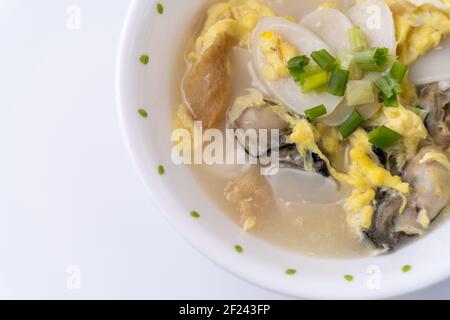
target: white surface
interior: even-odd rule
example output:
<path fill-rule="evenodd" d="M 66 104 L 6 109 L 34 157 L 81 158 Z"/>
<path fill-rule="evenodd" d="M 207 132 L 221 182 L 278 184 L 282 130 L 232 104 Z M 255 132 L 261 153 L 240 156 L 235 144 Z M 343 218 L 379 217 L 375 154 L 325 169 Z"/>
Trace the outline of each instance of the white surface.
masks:
<path fill-rule="evenodd" d="M 74 2 L 81 10 L 81 29 L 71 31 L 66 28 L 66 10 L 74 1 L 64 0 L 0 0 L 0 33 L 3 44 L 0 53 L 0 145 L 2 149 L 0 164 L 0 298 L 247 298 L 251 299 L 284 297 L 260 289 L 238 279 L 221 270 L 191 248 L 169 227 L 153 205 L 132 167 L 117 124 L 114 96 L 114 63 L 119 32 L 129 1 L 83 0 Z M 450 298 L 450 280 L 410 296 L 406 298 Z M 69 266 L 79 266 L 81 273 L 81 288 L 73 291 L 67 288 Z"/>

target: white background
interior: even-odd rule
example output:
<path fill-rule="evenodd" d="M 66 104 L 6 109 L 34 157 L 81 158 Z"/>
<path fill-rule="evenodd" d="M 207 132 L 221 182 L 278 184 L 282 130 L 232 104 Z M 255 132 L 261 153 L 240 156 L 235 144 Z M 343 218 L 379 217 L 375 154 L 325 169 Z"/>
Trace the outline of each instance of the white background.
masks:
<path fill-rule="evenodd" d="M 0 146 L 0 298 L 70 298 L 275 299 L 286 297 L 263 290 L 230 275 L 213 264 L 185 243 L 159 214 L 134 170 L 124 145 L 117 121 L 114 88 L 114 67 L 119 34 L 130 0 L 0 0 Z M 450 280 L 430 288 L 402 298 L 450 298 Z M 81 30 L 71 30 L 66 27 L 67 10 L 73 4 L 81 9 Z M 78 270 L 81 276 L 80 289 L 68 273 Z"/>

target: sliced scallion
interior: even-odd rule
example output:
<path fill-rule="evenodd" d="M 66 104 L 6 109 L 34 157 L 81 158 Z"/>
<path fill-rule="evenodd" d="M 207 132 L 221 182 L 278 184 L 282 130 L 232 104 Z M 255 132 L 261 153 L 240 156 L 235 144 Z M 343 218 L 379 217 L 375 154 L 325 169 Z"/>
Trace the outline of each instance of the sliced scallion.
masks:
<path fill-rule="evenodd" d="M 328 83 L 328 81 L 329 77 L 327 72 L 325 71 L 320 71 L 318 72 L 306 75 L 301 77 L 300 81 L 302 86 L 302 92 L 305 93 L 309 92 L 316 89 L 320 88 Z"/>
<path fill-rule="evenodd" d="M 351 49 L 354 51 L 359 51 L 367 48 L 367 43 L 366 38 L 364 34 L 361 30 L 359 26 L 352 28 L 348 30 Z"/>
<path fill-rule="evenodd" d="M 372 131 L 369 135 L 369 142 L 377 147 L 381 149 L 386 150 L 390 148 L 398 142 L 402 137 L 402 135 L 391 129 L 385 126 L 382 126 Z"/>
<path fill-rule="evenodd" d="M 294 70 L 288 69 L 289 72 L 291 76 L 294 80 L 296 82 L 300 82 L 302 77 L 303 72 L 300 70 Z"/>
<path fill-rule="evenodd" d="M 297 56 L 293 58 L 292 58 L 288 61 L 287 66 L 289 70 L 299 70 L 303 71 L 305 66 L 309 64 L 310 60 L 307 56 L 303 55 L 304 56 Z"/>
<path fill-rule="evenodd" d="M 353 111 L 343 123 L 339 126 L 339 130 L 343 138 L 344 139 L 348 138 L 352 133 L 358 129 L 358 128 L 364 121 L 363 117 L 357 111 Z"/>
<path fill-rule="evenodd" d="M 352 80 L 347 83 L 346 98 L 347 104 L 350 106 L 354 106 L 371 103 L 375 103 L 375 98 L 374 89 L 370 81 L 362 80 Z"/>
<path fill-rule="evenodd" d="M 349 70 L 353 62 L 354 57 L 353 54 L 346 52 L 339 54 L 337 61 L 342 69 Z"/>
<path fill-rule="evenodd" d="M 397 95 L 393 95 L 391 98 L 387 98 L 382 95 L 383 102 L 386 107 L 398 107 L 398 102 Z"/>
<path fill-rule="evenodd" d="M 309 58 L 303 55 L 304 56 L 298 56 L 293 58 L 288 61 L 287 66 L 288 69 L 290 74 L 296 82 L 300 82 L 302 74 L 305 73 L 305 67 L 309 65 L 310 60 Z"/>
<path fill-rule="evenodd" d="M 385 75 L 380 78 L 374 82 L 374 84 L 380 91 L 385 98 L 389 99 L 398 94 L 402 92 L 401 85 L 390 76 L 389 75 Z"/>
<path fill-rule="evenodd" d="M 327 110 L 325 106 L 323 104 L 316 107 L 309 109 L 304 112 L 308 119 L 312 121 L 322 116 L 327 114 Z"/>
<path fill-rule="evenodd" d="M 363 78 L 364 77 L 364 73 L 354 62 L 354 55 L 351 53 L 343 53 L 338 56 L 338 63 L 341 68 L 350 72 L 349 78 L 355 80 L 359 80 Z"/>
<path fill-rule="evenodd" d="M 354 60 L 356 64 L 361 70 L 366 71 L 380 72 L 385 70 L 388 64 L 390 58 L 389 55 L 389 50 L 386 48 L 368 48 L 370 49 L 365 49 L 354 53 L 355 57 Z"/>
<path fill-rule="evenodd" d="M 313 52 L 311 55 L 312 59 L 318 64 L 321 69 L 327 71 L 331 71 L 334 67 L 336 64 L 336 60 L 327 50 L 323 49 L 322 50 Z"/>
<path fill-rule="evenodd" d="M 330 80 L 328 84 L 328 92 L 333 95 L 336 96 L 344 96 L 349 77 L 349 72 L 348 70 L 344 70 L 338 67 L 335 67 L 332 72 Z"/>
<path fill-rule="evenodd" d="M 396 62 L 391 68 L 389 73 L 390 75 L 396 82 L 401 83 L 405 76 L 408 70 L 408 66 L 407 65 Z"/>

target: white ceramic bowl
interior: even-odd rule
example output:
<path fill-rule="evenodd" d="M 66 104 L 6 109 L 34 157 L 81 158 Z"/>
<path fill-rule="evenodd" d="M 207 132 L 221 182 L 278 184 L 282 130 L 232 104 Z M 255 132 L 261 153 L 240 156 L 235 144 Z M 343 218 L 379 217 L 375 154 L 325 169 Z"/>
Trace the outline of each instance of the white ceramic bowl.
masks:
<path fill-rule="evenodd" d="M 379 257 L 343 260 L 330 260 L 304 256 L 286 251 L 244 233 L 223 214 L 203 192 L 186 167 L 173 165 L 170 154 L 172 146 L 170 140 L 172 111 L 179 97 L 174 96 L 174 86 L 180 82 L 176 69 L 183 67 L 182 54 L 190 28 L 198 19 L 205 0 L 162 0 L 165 12 L 161 15 L 156 9 L 157 1 L 143 0 L 134 0 L 128 13 L 120 43 L 117 64 L 117 94 L 119 114 L 128 146 L 138 171 L 156 204 L 174 227 L 197 249 L 225 269 L 242 278 L 264 287 L 292 296 L 306 298 L 385 298 L 407 293 L 430 285 L 442 280 L 450 275 L 450 222 L 422 239 L 392 254 Z M 149 65 L 144 65 L 138 60 L 143 53 L 150 57 Z M 201 213 L 201 219 L 194 219 L 189 215 L 193 209 Z M 137 112 L 141 107 L 148 111 L 148 118 L 141 117 Z M 298 273 L 290 277 L 284 272 L 290 268 L 296 269 Z M 239 255 L 234 249 L 234 245 L 241 245 L 245 251 Z M 160 164 L 165 167 L 165 175 L 159 175 L 157 168 Z M 401 272 L 406 264 L 413 268 L 407 273 Z M 351 283 L 344 279 L 344 275 L 352 275 L 354 279 Z"/>

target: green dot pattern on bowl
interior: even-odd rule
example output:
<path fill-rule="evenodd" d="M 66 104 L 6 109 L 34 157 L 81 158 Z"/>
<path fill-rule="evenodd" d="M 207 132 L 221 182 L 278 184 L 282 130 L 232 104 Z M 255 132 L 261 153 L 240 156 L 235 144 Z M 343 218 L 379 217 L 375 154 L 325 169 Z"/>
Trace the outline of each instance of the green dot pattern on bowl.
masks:
<path fill-rule="evenodd" d="M 402 272 L 405 273 L 406 273 L 412 270 L 412 267 L 410 265 L 406 265 L 402 267 Z"/>
<path fill-rule="evenodd" d="M 194 210 L 190 212 L 191 217 L 192 217 L 196 219 L 200 218 L 201 217 L 199 213 L 196 211 Z"/>
<path fill-rule="evenodd" d="M 345 275 L 344 278 L 347 282 L 352 282 L 354 281 L 354 277 L 351 275 Z"/>
<path fill-rule="evenodd" d="M 148 113 L 147 111 L 143 109 L 139 109 L 138 112 L 138 113 L 141 117 L 146 118 L 148 117 Z"/>
<path fill-rule="evenodd" d="M 242 254 L 244 251 L 243 247 L 239 245 L 235 245 L 235 246 L 234 248 L 237 253 Z"/>
<path fill-rule="evenodd" d="M 164 166 L 160 165 L 159 165 L 157 169 L 158 170 L 158 174 L 162 176 L 163 175 L 165 174 L 165 170 Z"/>
<path fill-rule="evenodd" d="M 148 55 L 141 55 L 139 59 L 142 64 L 147 65 L 149 63 L 150 59 Z"/>
<path fill-rule="evenodd" d="M 295 269 L 288 269 L 285 271 L 286 275 L 291 276 L 295 275 L 296 273 L 297 275 L 297 270 Z"/>
<path fill-rule="evenodd" d="M 157 12 L 162 15 L 164 12 L 164 8 L 163 4 L 159 3 L 157 5 Z"/>

